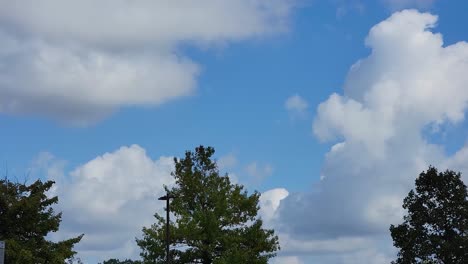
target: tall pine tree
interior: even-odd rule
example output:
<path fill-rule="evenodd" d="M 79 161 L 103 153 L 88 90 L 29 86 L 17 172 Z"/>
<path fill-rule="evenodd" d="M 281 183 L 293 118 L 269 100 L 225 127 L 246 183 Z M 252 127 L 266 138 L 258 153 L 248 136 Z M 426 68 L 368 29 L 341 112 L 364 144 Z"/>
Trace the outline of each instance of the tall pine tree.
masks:
<path fill-rule="evenodd" d="M 220 264 L 237 263 L 266 264 L 279 248 L 278 239 L 273 230 L 264 229 L 262 221 L 257 215 L 259 208 L 258 204 L 260 195 L 257 191 L 249 195 L 241 185 L 231 183 L 228 175 L 220 175 L 215 161 L 212 160 L 214 148 L 201 146 L 196 148 L 195 152 L 187 151 L 184 158 L 175 160 L 175 170 L 172 174 L 176 183 L 172 189 L 166 189 L 168 193 L 176 197 L 172 200 L 170 208 L 175 218 L 170 224 L 171 239 L 172 247 L 170 255 L 173 263 L 185 263 Z M 141 255 L 145 263 L 165 263 L 165 218 L 156 213 L 156 223 L 148 228 L 143 228 L 143 238 L 136 241 L 142 250 Z"/>

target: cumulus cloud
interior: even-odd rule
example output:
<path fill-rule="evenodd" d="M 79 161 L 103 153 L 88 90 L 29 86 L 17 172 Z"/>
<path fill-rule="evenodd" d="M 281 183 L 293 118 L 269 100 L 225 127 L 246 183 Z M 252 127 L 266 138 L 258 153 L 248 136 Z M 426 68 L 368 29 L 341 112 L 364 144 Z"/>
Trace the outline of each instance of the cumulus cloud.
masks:
<path fill-rule="evenodd" d="M 53 45 L 43 42 L 36 42 L 31 40 L 31 43 L 20 43 L 18 50 L 10 52 L 0 52 L 0 111 L 5 113 L 24 114 L 37 114 L 49 116 L 71 124 L 84 125 L 97 121 L 109 114 L 120 106 L 143 105 L 157 105 L 177 97 L 189 95 L 195 86 L 195 77 L 198 71 L 198 66 L 186 59 L 169 54 L 152 54 L 147 57 L 143 54 L 134 55 L 114 54 L 103 51 L 91 51 L 86 48 L 79 47 L 72 49 Z M 15 42 L 12 36 L 0 33 L 0 41 Z"/>
<path fill-rule="evenodd" d="M 273 220 L 277 217 L 276 213 L 281 201 L 287 197 L 289 193 L 286 189 L 282 188 L 276 188 L 263 192 L 260 197 L 259 202 L 260 209 L 259 214 L 263 220 L 266 225 L 270 225 Z"/>
<path fill-rule="evenodd" d="M 122 147 L 113 152 L 104 154 L 84 164 L 77 167 L 68 174 L 50 174 L 49 177 L 57 182 L 53 194 L 59 197 L 59 208 L 63 213 L 63 221 L 59 233 L 52 235 L 56 239 L 62 239 L 74 235 L 85 233 L 83 240 L 77 245 L 76 249 L 85 260 L 98 262 L 110 258 L 120 258 L 137 257 L 139 252 L 134 239 L 141 235 L 141 228 L 154 222 L 153 214 L 157 211 L 161 213 L 164 204 L 156 199 L 164 193 L 163 185 L 173 185 L 173 178 L 169 175 L 173 168 L 173 159 L 169 157 L 164 157 L 154 160 L 149 157 L 144 149 L 137 145 L 127 147 Z M 55 168 L 54 164 L 56 159 L 48 159 L 47 167 Z"/>
<path fill-rule="evenodd" d="M 116 151 L 106 153 L 72 169 L 67 173 L 66 162 L 55 157 L 50 153 L 46 152 L 40 153 L 33 162 L 32 167 L 56 182 L 50 194 L 59 196 L 58 210 L 63 212 L 62 224 L 58 233 L 51 234 L 51 238 L 59 240 L 84 233 L 84 239 L 75 247 L 81 257 L 88 262 L 96 262 L 111 258 L 137 258 L 140 252 L 135 242 L 135 237 L 140 237 L 142 226 L 149 226 L 155 221 L 153 216 L 154 212 L 163 213 L 164 204 L 156 199 L 164 194 L 164 185 L 169 186 L 174 185 L 174 179 L 170 174 L 173 169 L 173 157 L 160 157 L 156 160 L 149 157 L 144 149 L 137 145 L 119 147 Z M 283 187 L 262 193 L 259 201 L 260 209 L 259 214 L 267 226 L 271 227 L 273 222 L 277 217 L 276 213 L 281 200 L 287 197 L 289 193 Z M 232 153 L 219 158 L 220 167 L 227 168 L 235 165 L 238 161 Z"/>
<path fill-rule="evenodd" d="M 298 116 L 301 117 L 305 116 L 308 108 L 308 104 L 307 101 L 297 94 L 291 96 L 286 100 L 285 105 L 286 110 L 289 112 L 292 117 Z"/>
<path fill-rule="evenodd" d="M 0 40 L 3 44 L 0 53 L 0 112 L 16 114 L 33 114 L 49 116 L 69 123 L 84 124 L 97 121 L 121 107 L 143 105 L 154 106 L 193 93 L 200 67 L 177 51 L 177 46 L 187 43 L 209 46 L 232 41 L 239 41 L 287 30 L 288 17 L 294 1 L 276 0 L 267 2 L 258 0 L 222 1 L 206 0 L 193 2 L 181 1 L 153 1 L 147 0 L 134 2 L 124 1 L 70 1 L 48 0 L 38 3 L 28 0 L 10 1 L 0 0 Z"/>
<path fill-rule="evenodd" d="M 414 179 L 431 164 L 443 169 L 452 166 L 466 171 L 468 153 L 466 146 L 452 156 L 447 156 L 443 146 L 432 143 L 426 133 L 428 127 L 439 127 L 464 121 L 466 108 L 468 104 L 468 75 L 468 43 L 462 42 L 444 46 L 442 34 L 432 32 L 437 22 L 437 16 L 412 10 L 405 10 L 394 14 L 371 29 L 365 43 L 371 50 L 370 55 L 352 66 L 345 82 L 343 94 L 332 94 L 329 99 L 319 105 L 313 127 L 314 134 L 321 140 L 335 143 L 327 154 L 322 169 L 322 179 L 310 192 L 291 194 L 280 203 L 275 224 L 283 237 L 285 254 L 296 251 L 320 258 L 325 263 L 386 263 L 395 255 L 388 230 L 389 225 L 401 222 L 404 212 L 401 208 L 402 200 L 414 184 Z M 331 253 L 340 249 L 345 251 Z"/>

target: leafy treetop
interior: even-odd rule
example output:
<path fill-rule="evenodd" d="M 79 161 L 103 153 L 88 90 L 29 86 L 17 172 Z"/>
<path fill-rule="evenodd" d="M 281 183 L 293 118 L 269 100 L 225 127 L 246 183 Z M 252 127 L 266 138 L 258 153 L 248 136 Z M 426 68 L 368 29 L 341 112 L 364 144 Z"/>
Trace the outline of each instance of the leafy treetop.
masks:
<path fill-rule="evenodd" d="M 403 208 L 408 211 L 403 223 L 397 226 L 391 225 L 390 230 L 395 246 L 400 249 L 397 260 L 391 263 L 398 264 L 414 263 L 437 264 L 468 264 L 468 199 L 467 188 L 461 179 L 461 174 L 453 171 L 438 172 L 436 168 L 430 167 L 426 172 L 422 172 L 416 180 L 416 189 L 410 191 L 403 204 Z"/>

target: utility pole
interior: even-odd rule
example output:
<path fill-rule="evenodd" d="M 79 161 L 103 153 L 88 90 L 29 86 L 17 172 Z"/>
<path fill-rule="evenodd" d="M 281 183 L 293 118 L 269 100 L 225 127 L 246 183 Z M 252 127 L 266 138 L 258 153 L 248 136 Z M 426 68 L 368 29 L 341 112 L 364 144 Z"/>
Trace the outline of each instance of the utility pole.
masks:
<path fill-rule="evenodd" d="M 170 199 L 176 198 L 175 197 L 175 196 L 168 193 L 166 195 L 158 198 L 158 200 L 165 200 L 166 202 L 166 263 L 169 264 L 170 264 L 170 252 L 169 250 L 170 242 Z"/>
<path fill-rule="evenodd" d="M 4 260 L 5 248 L 5 241 L 0 241 L 0 264 L 4 264 Z"/>

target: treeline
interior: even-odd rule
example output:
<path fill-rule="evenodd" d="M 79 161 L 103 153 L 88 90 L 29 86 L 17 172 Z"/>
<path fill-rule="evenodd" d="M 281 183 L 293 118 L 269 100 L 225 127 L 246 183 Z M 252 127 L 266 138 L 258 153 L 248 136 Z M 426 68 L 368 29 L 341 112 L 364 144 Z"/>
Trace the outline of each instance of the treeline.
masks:
<path fill-rule="evenodd" d="M 241 263 L 267 264 L 280 248 L 278 239 L 273 229 L 264 229 L 262 220 L 258 215 L 260 193 L 254 192 L 249 194 L 242 185 L 232 183 L 228 175 L 220 173 L 213 157 L 214 148 L 201 146 L 192 151 L 187 151 L 184 157 L 174 159 L 175 167 L 172 173 L 176 184 L 171 188 L 166 188 L 167 194 L 174 198 L 170 200 L 170 211 L 175 217 L 170 221 L 169 228 L 171 248 L 167 256 L 166 251 L 166 217 L 155 213 L 155 224 L 142 229 L 142 238 L 135 241 L 141 249 L 141 260 L 127 260 L 109 259 L 100 264 L 163 264 L 168 256 L 174 264 L 191 263 L 218 264 Z M 395 247 L 399 249 L 397 257 L 393 264 L 415 263 L 428 264 L 448 263 L 453 264 L 468 264 L 468 199 L 467 188 L 461 178 L 461 174 L 450 170 L 440 172 L 432 166 L 426 171 L 422 172 L 415 182 L 415 187 L 403 201 L 403 207 L 407 212 L 401 224 L 390 226 L 390 233 Z M 39 180 L 29 185 L 11 182 L 6 179 L 0 180 L 0 240 L 6 241 L 5 264 L 48 264 L 81 263 L 73 248 L 82 239 L 83 235 L 58 242 L 47 241 L 46 237 L 49 233 L 58 231 L 62 214 L 54 211 L 52 206 L 58 202 L 58 197 L 48 197 L 47 193 L 53 185 L 53 181 L 43 182 Z"/>

